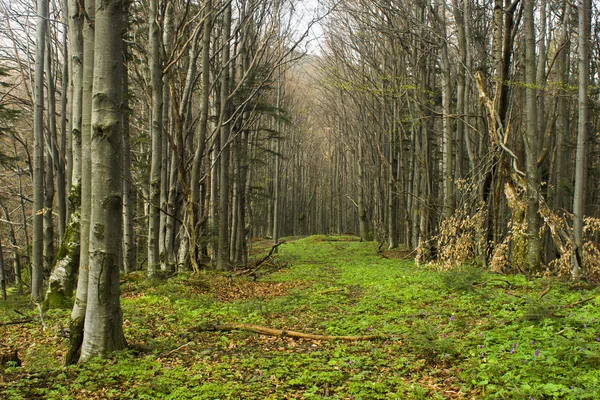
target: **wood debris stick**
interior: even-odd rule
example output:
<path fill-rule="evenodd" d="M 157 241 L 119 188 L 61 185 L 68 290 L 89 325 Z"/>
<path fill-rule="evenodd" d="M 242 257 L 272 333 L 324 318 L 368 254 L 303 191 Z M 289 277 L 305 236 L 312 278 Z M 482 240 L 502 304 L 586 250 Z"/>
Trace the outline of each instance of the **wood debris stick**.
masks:
<path fill-rule="evenodd" d="M 541 293 L 539 298 L 541 299 L 542 298 L 551 290 L 551 286 L 547 286 L 542 293 Z"/>
<path fill-rule="evenodd" d="M 4 326 L 22 324 L 27 323 L 33 321 L 33 319 L 31 318 L 25 318 L 21 319 L 12 321 L 4 322 L 0 323 L 0 326 Z"/>
<path fill-rule="evenodd" d="M 486 286 L 490 283 L 495 282 L 501 282 L 506 283 L 508 287 L 515 287 L 515 285 L 511 284 L 512 283 L 507 280 L 498 278 L 493 278 L 483 282 L 475 282 L 471 285 L 474 287 L 481 287 Z"/>
<path fill-rule="evenodd" d="M 580 305 L 587 302 L 592 300 L 596 298 L 596 296 L 595 296 L 584 299 L 582 299 L 571 304 L 565 305 L 564 308 L 572 308 L 578 305 Z"/>
<path fill-rule="evenodd" d="M 199 331 L 231 331 L 238 330 L 247 331 L 270 336 L 282 337 L 287 337 L 299 339 L 322 340 L 361 341 L 366 341 L 388 339 L 390 336 L 384 335 L 343 336 L 337 336 L 313 334 L 306 333 L 288 330 L 277 329 L 256 325 L 239 323 L 213 324 L 207 323 L 209 324 L 204 324 L 199 327 Z"/>
<path fill-rule="evenodd" d="M 255 263 L 254 267 L 242 270 L 235 273 L 234 275 L 250 275 L 254 273 L 259 269 L 262 264 L 270 258 L 280 245 L 284 244 L 287 242 L 283 240 L 277 243 L 278 244 L 273 245 L 268 254 L 263 258 Z"/>
<path fill-rule="evenodd" d="M 163 357 L 167 357 L 174 353 L 175 353 L 184 348 L 191 345 L 195 345 L 195 342 L 191 341 L 172 350 L 165 354 Z"/>
<path fill-rule="evenodd" d="M 43 316 L 43 312 L 42 307 L 40 303 L 34 302 L 38 309 L 41 323 L 43 332 L 44 331 L 47 330 L 47 326 L 44 320 Z"/>

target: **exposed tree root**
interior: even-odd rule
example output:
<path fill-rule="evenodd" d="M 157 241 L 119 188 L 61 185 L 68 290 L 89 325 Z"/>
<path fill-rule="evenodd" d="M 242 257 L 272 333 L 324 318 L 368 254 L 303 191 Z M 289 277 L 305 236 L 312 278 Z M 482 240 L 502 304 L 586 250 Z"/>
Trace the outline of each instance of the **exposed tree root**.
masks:
<path fill-rule="evenodd" d="M 279 337 L 287 337 L 299 339 L 322 340 L 326 340 L 330 341 L 334 340 L 349 341 L 366 341 L 387 339 L 389 336 L 381 335 L 347 336 L 336 336 L 313 334 L 287 330 L 275 329 L 257 325 L 236 323 L 220 324 L 215 324 L 207 323 L 198 327 L 198 331 L 230 331 L 239 330 L 253 332 L 260 334 Z"/>

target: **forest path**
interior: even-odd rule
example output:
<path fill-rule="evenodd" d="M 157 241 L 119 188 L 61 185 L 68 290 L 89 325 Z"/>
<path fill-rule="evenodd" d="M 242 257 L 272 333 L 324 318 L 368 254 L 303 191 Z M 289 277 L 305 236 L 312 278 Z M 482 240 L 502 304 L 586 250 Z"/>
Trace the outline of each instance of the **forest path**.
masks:
<path fill-rule="evenodd" d="M 439 272 L 431 267 L 415 266 L 414 262 L 381 257 L 376 242 L 360 243 L 355 237 L 316 236 L 285 241 L 272 261 L 281 268 L 257 278 L 210 272 L 177 276 L 165 281 L 127 281 L 122 284 L 125 334 L 130 348 L 105 360 L 97 360 L 80 367 L 61 368 L 61 361 L 69 341 L 60 335 L 60 325 L 69 321 L 69 310 L 55 310 L 45 315 L 49 329 L 42 333 L 38 322 L 0 328 L 1 341 L 18 349 L 24 367 L 1 370 L 0 391 L 6 398 L 118 398 L 237 399 L 436 399 L 531 397 L 598 398 L 600 383 L 598 376 L 600 343 L 600 309 L 595 299 L 580 304 L 577 300 L 597 295 L 599 290 L 573 290 L 557 282 L 488 275 L 478 268 L 466 267 L 459 271 Z M 241 330 L 218 332 L 202 330 L 208 324 L 244 324 L 318 335 L 341 336 L 382 335 L 385 339 L 370 341 L 345 341 L 268 336 Z M 1 304 L 0 322 L 8 319 L 10 305 Z M 266 244 L 258 258 L 269 252 Z M 546 287 L 553 287 L 540 298 Z"/>

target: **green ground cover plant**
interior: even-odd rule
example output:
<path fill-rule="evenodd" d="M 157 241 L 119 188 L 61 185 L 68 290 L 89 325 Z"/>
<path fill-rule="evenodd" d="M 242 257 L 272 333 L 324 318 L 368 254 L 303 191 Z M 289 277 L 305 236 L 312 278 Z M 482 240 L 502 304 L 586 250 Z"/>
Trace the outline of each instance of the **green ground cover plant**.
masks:
<path fill-rule="evenodd" d="M 31 322 L 0 327 L 0 343 L 18 350 L 23 366 L 8 365 L 0 369 L 0 399 L 70 399 L 93 398 L 143 399 L 405 399 L 596 399 L 600 397 L 600 312 L 597 289 L 573 286 L 557 281 L 491 274 L 471 266 L 443 272 L 396 258 L 389 252 L 382 258 L 376 243 L 361 243 L 353 237 L 311 236 L 281 244 L 275 257 L 276 271 L 251 277 L 205 272 L 196 275 L 182 274 L 165 280 L 125 279 L 121 287 L 127 350 L 82 366 L 61 366 L 69 341 L 63 327 L 68 326 L 69 310 L 50 310 L 43 315 L 48 328 L 42 331 L 37 310 L 29 310 L 26 300 L 10 293 L 8 302 L 0 303 L 0 324 L 20 318 L 14 308 L 31 318 Z M 243 323 L 323 335 L 382 335 L 381 340 L 363 341 L 311 340 L 269 336 L 243 331 L 206 331 L 202 324 L 220 324 Z"/>

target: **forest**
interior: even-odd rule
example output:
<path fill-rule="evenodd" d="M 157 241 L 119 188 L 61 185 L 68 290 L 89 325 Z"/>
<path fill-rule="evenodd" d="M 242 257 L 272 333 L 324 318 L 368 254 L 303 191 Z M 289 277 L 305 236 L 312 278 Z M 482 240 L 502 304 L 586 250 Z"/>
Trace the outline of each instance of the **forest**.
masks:
<path fill-rule="evenodd" d="M 256 399 L 499 398 L 600 398 L 600 386 L 600 134 L 600 5 L 585 0 L 0 0 L 0 398 L 206 398 Z"/>

